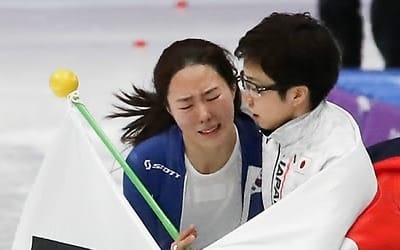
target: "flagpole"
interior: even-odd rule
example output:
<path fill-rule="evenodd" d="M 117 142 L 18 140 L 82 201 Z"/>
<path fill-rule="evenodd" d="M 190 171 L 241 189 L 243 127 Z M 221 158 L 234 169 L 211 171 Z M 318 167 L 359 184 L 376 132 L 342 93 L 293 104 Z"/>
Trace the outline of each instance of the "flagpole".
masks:
<path fill-rule="evenodd" d="M 78 83 L 78 77 L 72 72 L 65 69 L 60 69 L 53 73 L 50 78 L 50 87 L 56 96 L 61 97 L 68 97 L 92 128 L 111 153 L 115 159 L 121 166 L 124 172 L 137 189 L 158 218 L 171 237 L 175 240 L 179 237 L 179 233 L 172 223 L 159 206 L 134 172 L 129 166 L 116 148 L 111 142 L 107 136 L 97 123 L 84 104 L 80 101 L 78 91 L 77 93 Z"/>

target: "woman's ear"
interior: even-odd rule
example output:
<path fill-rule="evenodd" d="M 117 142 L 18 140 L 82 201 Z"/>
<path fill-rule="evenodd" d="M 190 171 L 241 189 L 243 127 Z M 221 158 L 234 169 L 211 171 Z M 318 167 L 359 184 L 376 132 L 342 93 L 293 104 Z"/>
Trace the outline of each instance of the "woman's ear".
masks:
<path fill-rule="evenodd" d="M 172 115 L 170 109 L 170 108 L 167 102 L 166 107 L 166 109 L 169 114 Z"/>
<path fill-rule="evenodd" d="M 290 96 L 292 101 L 295 106 L 302 105 L 309 102 L 309 91 L 308 87 L 304 85 L 299 85 L 301 86 L 295 86 L 290 90 L 291 92 Z"/>
<path fill-rule="evenodd" d="M 238 88 L 237 85 L 237 84 L 233 84 L 231 90 L 234 97 Z"/>

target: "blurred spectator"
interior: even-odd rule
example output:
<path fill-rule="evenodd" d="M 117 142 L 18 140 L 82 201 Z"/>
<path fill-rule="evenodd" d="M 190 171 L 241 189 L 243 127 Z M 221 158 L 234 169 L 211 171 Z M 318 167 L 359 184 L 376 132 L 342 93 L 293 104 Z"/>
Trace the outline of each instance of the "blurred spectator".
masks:
<path fill-rule="evenodd" d="M 352 68 L 357 68 L 361 66 L 361 51 L 363 35 L 363 19 L 360 10 L 360 0 L 318 0 L 318 9 L 321 19 L 337 39 L 343 55 L 342 62 L 343 67 Z M 400 27 L 400 0 L 372 0 L 371 7 L 371 19 L 372 33 L 377 46 L 384 59 L 386 68 L 400 67 L 400 34 L 398 31 Z"/>

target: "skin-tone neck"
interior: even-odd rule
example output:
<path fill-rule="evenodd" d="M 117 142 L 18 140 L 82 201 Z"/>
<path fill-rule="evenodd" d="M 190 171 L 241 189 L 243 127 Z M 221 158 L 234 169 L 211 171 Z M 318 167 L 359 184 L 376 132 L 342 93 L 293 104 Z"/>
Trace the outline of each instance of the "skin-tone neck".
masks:
<path fill-rule="evenodd" d="M 231 135 L 223 145 L 218 147 L 219 148 L 201 147 L 200 145 L 193 143 L 189 143 L 185 144 L 185 148 L 186 154 L 188 158 L 193 166 L 199 173 L 204 174 L 209 174 L 214 173 L 221 169 L 227 162 L 231 156 L 236 142 L 236 132 L 233 124 L 229 133 Z"/>

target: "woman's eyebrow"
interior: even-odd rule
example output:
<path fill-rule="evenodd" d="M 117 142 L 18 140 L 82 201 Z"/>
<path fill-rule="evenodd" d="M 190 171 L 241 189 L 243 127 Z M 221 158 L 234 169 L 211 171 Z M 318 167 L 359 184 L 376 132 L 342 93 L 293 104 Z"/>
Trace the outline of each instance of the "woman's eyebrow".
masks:
<path fill-rule="evenodd" d="M 190 96 L 185 96 L 177 98 L 175 101 L 178 102 L 187 102 L 193 99 L 193 96 L 189 95 Z M 219 88 L 217 87 L 211 87 L 211 88 L 204 91 L 202 95 L 207 95 L 213 92 Z"/>
<path fill-rule="evenodd" d="M 176 98 L 176 102 L 186 102 L 191 100 L 192 99 L 194 98 L 191 96 L 183 96 L 185 97 L 181 97 L 177 99 Z"/>
<path fill-rule="evenodd" d="M 245 79 L 248 80 L 255 82 L 260 82 L 257 78 L 250 76 L 249 76 L 245 74 L 244 75 Z"/>
<path fill-rule="evenodd" d="M 207 95 L 218 89 L 218 87 L 210 87 L 212 88 L 205 90 L 207 91 L 204 91 L 203 95 Z"/>

